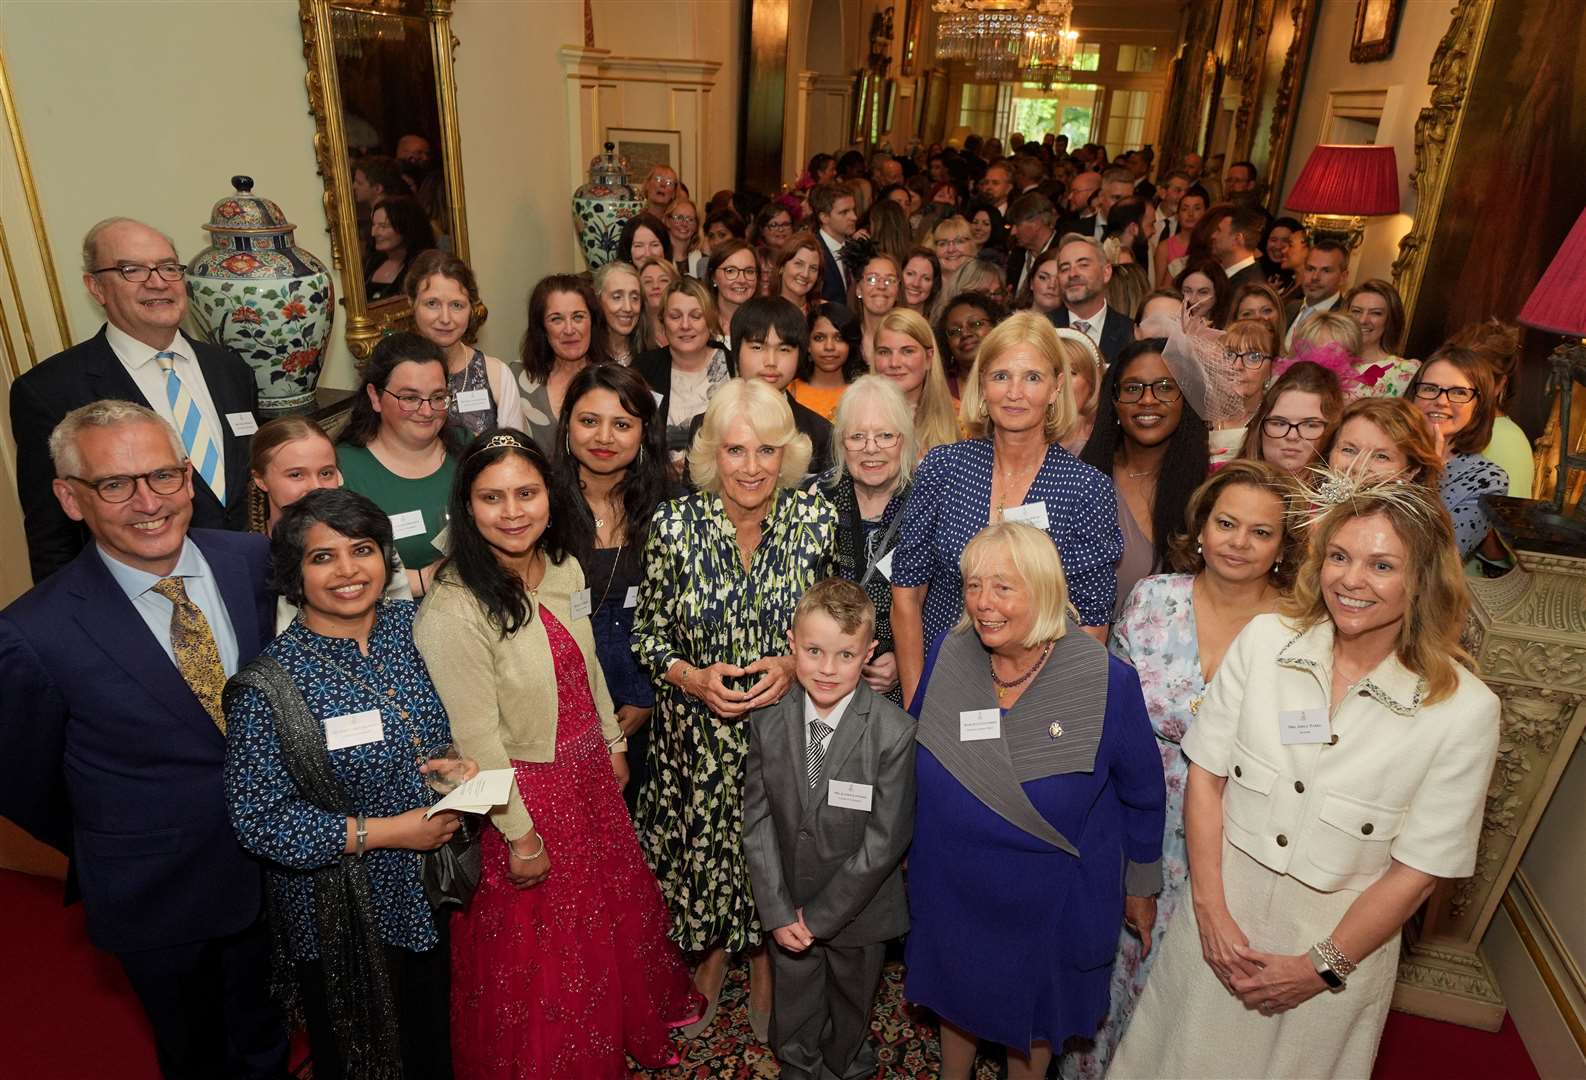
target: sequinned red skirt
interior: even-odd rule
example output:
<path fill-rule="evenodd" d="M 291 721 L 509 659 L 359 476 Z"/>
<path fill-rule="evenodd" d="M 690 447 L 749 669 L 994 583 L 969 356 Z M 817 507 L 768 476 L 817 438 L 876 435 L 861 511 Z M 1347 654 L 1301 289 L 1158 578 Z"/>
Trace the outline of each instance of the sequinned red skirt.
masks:
<path fill-rule="evenodd" d="M 484 829 L 482 882 L 467 911 L 453 916 L 451 1026 L 455 1075 L 460 1080 L 598 1080 L 627 1077 L 626 1055 L 650 1069 L 678 1061 L 670 1030 L 696 1020 L 704 1007 L 678 949 L 669 939 L 670 917 L 656 881 L 643 858 L 602 738 L 581 654 L 571 636 L 541 607 L 551 641 L 561 706 L 554 763 L 513 762 L 518 788 L 550 854 L 552 870 L 540 884 L 519 891 L 507 878 L 506 842 L 495 828 Z"/>

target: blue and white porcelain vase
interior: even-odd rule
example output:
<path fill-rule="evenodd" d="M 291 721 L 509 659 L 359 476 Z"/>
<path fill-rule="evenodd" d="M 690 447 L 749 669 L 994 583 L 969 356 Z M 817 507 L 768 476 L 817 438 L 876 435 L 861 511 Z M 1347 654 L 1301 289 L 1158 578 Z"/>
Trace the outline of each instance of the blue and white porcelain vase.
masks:
<path fill-rule="evenodd" d="M 334 320 L 333 281 L 322 261 L 294 243 L 294 228 L 276 203 L 252 192 L 252 177 L 233 176 L 234 194 L 217 202 L 205 228 L 213 242 L 191 261 L 186 281 L 192 308 L 213 341 L 236 350 L 253 369 L 258 387 L 258 408 L 264 415 L 311 408 Z"/>
<path fill-rule="evenodd" d="M 589 269 L 594 270 L 608 262 L 620 257 L 618 250 L 621 232 L 626 221 L 640 212 L 645 204 L 641 195 L 630 186 L 627 161 L 616 154 L 615 144 L 606 142 L 603 153 L 591 159 L 588 182 L 579 187 L 573 198 L 574 225 Z"/>

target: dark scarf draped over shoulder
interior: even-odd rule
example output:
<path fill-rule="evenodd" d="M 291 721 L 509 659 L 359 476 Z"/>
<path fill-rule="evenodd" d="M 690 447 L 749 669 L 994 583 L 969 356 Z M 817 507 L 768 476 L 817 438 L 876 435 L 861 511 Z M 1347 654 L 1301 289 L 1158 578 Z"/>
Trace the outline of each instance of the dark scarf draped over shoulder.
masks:
<path fill-rule="evenodd" d="M 868 567 L 864 522 L 860 511 L 852 478 L 845 470 L 835 475 L 823 476 L 818 483 L 818 490 L 836 509 L 838 517 L 837 555 L 841 576 L 858 583 Z M 878 656 L 893 648 L 890 620 L 891 597 L 890 584 L 885 575 L 878 572 L 864 585 L 877 609 Z M 876 527 L 884 530 L 906 510 L 910 487 L 906 483 L 891 497 Z M 900 536 L 895 533 L 888 544 L 889 549 L 895 548 Z M 884 556 L 886 551 L 878 551 L 877 556 Z"/>
<path fill-rule="evenodd" d="M 355 1080 L 397 1080 L 402 1074 L 397 1017 L 384 946 L 375 917 L 367 868 L 358 856 L 344 853 L 334 863 L 310 872 L 327 1007 L 349 1076 Z M 235 675 L 231 682 L 263 693 L 274 715 L 285 766 L 304 799 L 320 808 L 355 818 L 358 812 L 335 778 L 326 749 L 323 725 L 318 721 L 284 668 L 270 656 L 261 655 Z M 284 917 L 280 917 L 275 873 L 267 874 L 267 901 L 272 932 L 272 992 L 294 1018 L 301 1010 Z"/>
<path fill-rule="evenodd" d="M 965 788 L 993 812 L 1031 836 L 1077 857 L 1076 846 L 1035 809 L 1021 788 L 1024 783 L 1060 774 L 1093 771 L 1104 725 L 1108 694 L 1108 653 L 1100 643 L 1073 626 L 1055 645 L 1047 662 L 1002 721 L 1002 738 L 968 741 L 960 739 L 960 714 L 997 707 L 996 689 L 991 677 L 989 654 L 972 628 L 948 633 L 938 650 L 921 710 L 917 739 Z M 1061 736 L 1052 737 L 1053 723 L 1060 725 Z"/>

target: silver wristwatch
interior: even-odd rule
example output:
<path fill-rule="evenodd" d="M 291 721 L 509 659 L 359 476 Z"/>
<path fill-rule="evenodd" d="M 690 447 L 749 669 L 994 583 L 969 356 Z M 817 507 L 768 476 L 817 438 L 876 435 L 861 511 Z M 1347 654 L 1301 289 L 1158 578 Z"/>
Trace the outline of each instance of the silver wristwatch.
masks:
<path fill-rule="evenodd" d="M 1308 956 L 1314 968 L 1330 990 L 1335 992 L 1344 989 L 1346 984 L 1344 976 L 1339 973 L 1322 953 L 1318 947 L 1313 945 L 1308 951 Z"/>

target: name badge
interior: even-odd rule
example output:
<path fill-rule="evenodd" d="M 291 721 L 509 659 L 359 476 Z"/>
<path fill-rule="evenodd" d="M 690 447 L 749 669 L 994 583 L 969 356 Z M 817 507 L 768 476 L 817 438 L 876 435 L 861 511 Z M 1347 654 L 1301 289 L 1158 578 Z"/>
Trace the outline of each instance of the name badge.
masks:
<path fill-rule="evenodd" d="M 234 435 L 240 437 L 250 436 L 258 431 L 258 423 L 252 412 L 242 411 L 244 412 L 226 413 L 226 419 Z"/>
<path fill-rule="evenodd" d="M 1000 709 L 989 709 L 964 711 L 960 713 L 960 741 L 978 741 L 1000 738 L 1001 714 Z"/>
<path fill-rule="evenodd" d="M 491 407 L 488 389 L 477 389 L 457 392 L 456 397 L 457 408 L 461 413 L 486 411 Z"/>
<path fill-rule="evenodd" d="M 624 608 L 636 608 L 639 597 L 639 586 L 630 586 L 626 592 L 624 600 Z"/>
<path fill-rule="evenodd" d="M 828 780 L 828 804 L 833 807 L 870 812 L 872 808 L 873 785 L 835 780 Z"/>
<path fill-rule="evenodd" d="M 1324 706 L 1309 709 L 1280 711 L 1279 717 L 1280 729 L 1280 742 L 1284 745 L 1322 744 L 1330 741 L 1330 725 L 1328 711 Z"/>
<path fill-rule="evenodd" d="M 592 595 L 590 589 L 587 588 L 572 592 L 570 604 L 571 616 L 576 619 L 590 617 L 592 610 Z"/>
<path fill-rule="evenodd" d="M 895 551 L 890 551 L 882 558 L 876 562 L 875 568 L 887 581 L 891 581 L 892 564 Z"/>
<path fill-rule="evenodd" d="M 375 709 L 333 717 L 325 720 L 327 750 L 336 750 L 383 741 L 383 726 L 380 712 Z"/>
<path fill-rule="evenodd" d="M 413 510 L 407 512 L 390 515 L 394 541 L 413 536 L 422 535 L 426 530 L 422 510 Z"/>
<path fill-rule="evenodd" d="M 1042 501 L 1004 509 L 1002 513 L 1002 521 L 1007 522 L 1024 522 L 1044 531 L 1048 529 L 1049 525 L 1046 504 Z"/>

